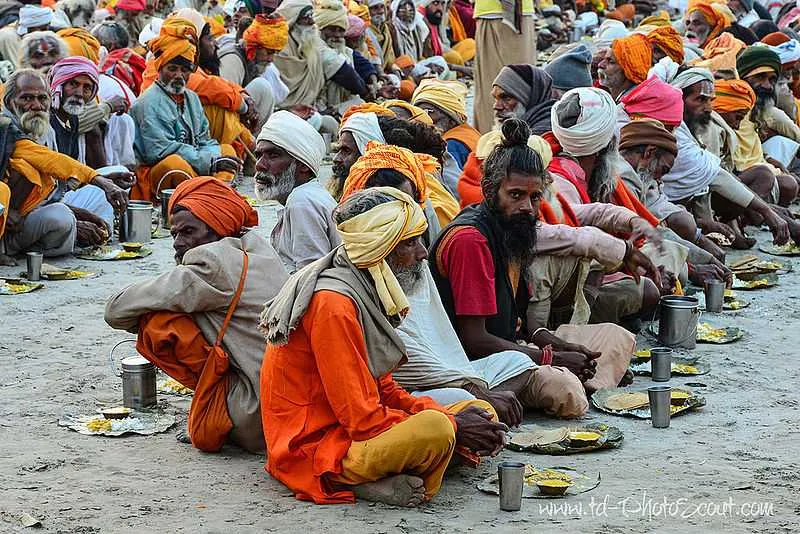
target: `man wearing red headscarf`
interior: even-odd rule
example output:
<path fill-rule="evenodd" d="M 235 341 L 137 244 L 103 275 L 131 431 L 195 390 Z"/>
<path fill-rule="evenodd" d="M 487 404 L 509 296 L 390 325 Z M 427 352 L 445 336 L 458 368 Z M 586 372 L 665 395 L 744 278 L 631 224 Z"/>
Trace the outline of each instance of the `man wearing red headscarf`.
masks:
<path fill-rule="evenodd" d="M 258 225 L 258 215 L 242 196 L 224 183 L 212 177 L 197 177 L 180 183 L 170 199 L 169 208 L 177 267 L 153 279 L 129 286 L 110 299 L 106 305 L 105 318 L 109 326 L 138 334 L 137 350 L 177 382 L 194 391 L 188 422 L 188 436 L 195 448 L 216 453 L 228 440 L 254 453 L 265 450 L 259 403 L 259 374 L 266 341 L 256 328 L 264 302 L 275 296 L 288 276 L 270 242 L 247 228 Z"/>

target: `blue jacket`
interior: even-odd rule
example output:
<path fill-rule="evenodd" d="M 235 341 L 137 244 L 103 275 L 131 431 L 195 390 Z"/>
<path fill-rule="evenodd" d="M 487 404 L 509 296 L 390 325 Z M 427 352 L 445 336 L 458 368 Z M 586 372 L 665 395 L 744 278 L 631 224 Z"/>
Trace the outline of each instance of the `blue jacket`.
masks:
<path fill-rule="evenodd" d="M 212 160 L 221 155 L 219 143 L 209 135 L 209 124 L 198 96 L 192 91 L 185 89 L 183 104 L 180 108 L 175 100 L 156 82 L 140 95 L 131 108 L 130 113 L 135 122 L 136 128 L 134 143 L 134 150 L 138 160 L 145 165 L 154 165 L 172 154 L 177 154 L 188 163 L 199 175 L 209 175 Z"/>

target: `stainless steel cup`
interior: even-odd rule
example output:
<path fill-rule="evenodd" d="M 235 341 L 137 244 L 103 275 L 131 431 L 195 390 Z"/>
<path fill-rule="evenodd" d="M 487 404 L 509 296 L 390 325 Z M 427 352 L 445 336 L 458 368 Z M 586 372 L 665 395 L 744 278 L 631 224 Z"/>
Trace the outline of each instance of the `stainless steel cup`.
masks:
<path fill-rule="evenodd" d="M 671 380 L 671 364 L 673 349 L 666 347 L 655 347 L 650 349 L 651 361 L 651 372 L 652 380 L 656 382 L 665 382 Z"/>
<path fill-rule="evenodd" d="M 160 191 L 159 197 L 161 204 L 161 218 L 162 228 L 166 229 L 170 229 L 170 216 L 168 208 L 169 202 L 171 197 L 175 190 L 176 189 L 165 189 Z"/>
<path fill-rule="evenodd" d="M 524 479 L 525 464 L 518 462 L 502 462 L 498 464 L 498 473 L 500 496 L 499 494 L 500 509 L 506 511 L 519 511 L 521 507 L 522 494 Z"/>
<path fill-rule="evenodd" d="M 41 269 L 43 261 L 43 254 L 40 252 L 28 252 L 26 256 L 27 262 L 27 279 L 30 281 L 39 281 L 41 277 Z"/>
<path fill-rule="evenodd" d="M 713 280 L 705 281 L 704 293 L 705 291 L 705 307 L 707 312 L 721 312 L 723 308 L 725 284 L 721 281 Z"/>
<path fill-rule="evenodd" d="M 649 387 L 648 390 L 649 404 L 651 415 L 652 426 L 655 428 L 668 428 L 670 424 L 671 393 L 672 387 L 660 385 Z"/>

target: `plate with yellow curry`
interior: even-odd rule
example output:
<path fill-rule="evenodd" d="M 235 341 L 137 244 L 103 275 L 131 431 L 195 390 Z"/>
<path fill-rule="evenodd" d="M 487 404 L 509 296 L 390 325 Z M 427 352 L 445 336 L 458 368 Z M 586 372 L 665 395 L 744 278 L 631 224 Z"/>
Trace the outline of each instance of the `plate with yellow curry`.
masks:
<path fill-rule="evenodd" d="M 76 255 L 76 257 L 84 260 L 105 261 L 113 261 L 130 260 L 143 258 L 152 254 L 152 250 L 148 248 L 142 247 L 135 251 L 131 250 L 126 250 L 120 247 L 104 246 L 87 249 Z"/>
<path fill-rule="evenodd" d="M 620 446 L 624 436 L 620 429 L 603 423 L 592 423 L 583 425 L 564 426 L 552 429 L 522 427 L 519 431 L 512 433 L 507 448 L 511 450 L 553 455 L 566 455 L 616 447 Z"/>
<path fill-rule="evenodd" d="M 710 370 L 710 365 L 700 361 L 696 358 L 682 358 L 672 356 L 671 373 L 674 376 L 695 376 L 707 374 Z M 648 359 L 642 359 L 630 365 L 630 369 L 635 375 L 646 376 L 651 376 L 652 372 L 651 367 L 651 361 Z"/>
<path fill-rule="evenodd" d="M 599 486 L 601 481 L 600 474 L 590 476 L 569 467 L 559 466 L 548 467 L 526 464 L 525 469 L 522 497 L 535 499 L 550 498 L 561 498 L 588 492 Z M 499 495 L 499 483 L 497 474 L 495 473 L 477 484 L 477 490 L 493 495 Z"/>
<path fill-rule="evenodd" d="M 616 415 L 632 417 L 640 419 L 650 419 L 651 415 L 649 405 L 649 398 L 646 390 L 634 390 L 627 388 L 606 388 L 597 391 L 592 396 L 591 401 L 594 406 L 601 411 Z M 706 398 L 695 393 L 691 388 L 684 386 L 672 387 L 673 400 L 670 412 L 671 416 L 674 416 L 698 409 L 706 405 Z"/>

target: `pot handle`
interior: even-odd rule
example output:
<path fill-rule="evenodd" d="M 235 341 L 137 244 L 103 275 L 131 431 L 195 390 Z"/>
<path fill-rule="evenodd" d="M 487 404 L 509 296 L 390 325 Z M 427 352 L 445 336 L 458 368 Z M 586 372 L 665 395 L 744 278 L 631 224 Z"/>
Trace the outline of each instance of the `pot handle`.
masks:
<path fill-rule="evenodd" d="M 111 368 L 113 374 L 118 377 L 122 377 L 122 373 L 120 369 L 115 363 L 113 355 L 115 350 L 121 345 L 127 343 L 136 342 L 136 339 L 125 339 L 115 344 L 112 348 L 109 353 L 109 364 Z"/>

